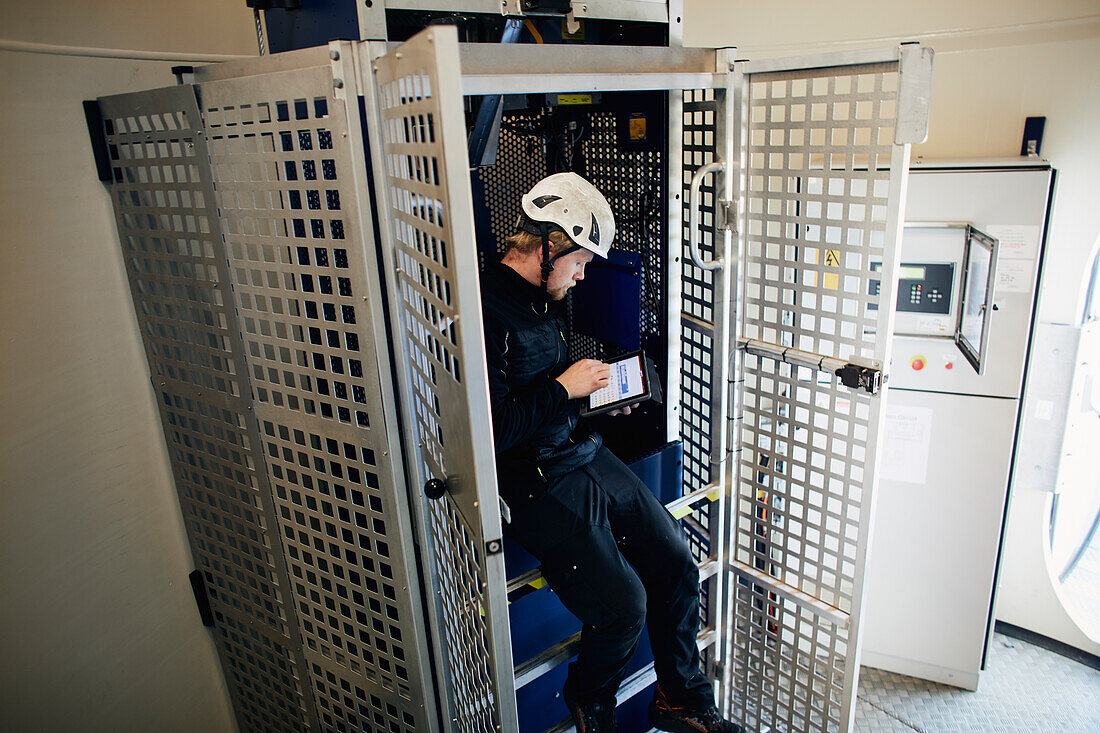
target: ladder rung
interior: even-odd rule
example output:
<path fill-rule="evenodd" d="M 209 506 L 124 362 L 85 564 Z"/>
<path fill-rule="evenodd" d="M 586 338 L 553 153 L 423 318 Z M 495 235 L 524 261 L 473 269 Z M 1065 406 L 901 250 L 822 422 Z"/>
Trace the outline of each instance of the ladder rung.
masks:
<path fill-rule="evenodd" d="M 652 662 L 624 680 L 616 694 L 617 704 L 621 704 L 643 691 L 656 681 L 656 676 Z M 576 733 L 571 717 L 564 719 L 545 731 L 545 733 Z"/>
<path fill-rule="evenodd" d="M 515 670 L 515 685 L 518 689 L 560 665 L 576 654 L 576 649 L 580 639 L 580 631 L 548 648 L 517 666 Z"/>
<path fill-rule="evenodd" d="M 557 643 L 522 663 L 515 668 L 515 687 L 518 689 L 540 677 L 576 655 L 581 633 L 577 632 L 568 638 Z M 697 637 L 697 643 L 701 651 L 711 645 L 715 639 L 715 632 L 711 626 L 701 629 Z"/>
<path fill-rule="evenodd" d="M 685 495 L 666 504 L 666 508 L 675 518 L 680 519 L 692 510 L 695 504 L 700 504 L 717 500 L 720 489 L 718 485 L 712 483 Z"/>
<path fill-rule="evenodd" d="M 706 627 L 700 631 L 697 640 L 697 644 L 701 652 L 714 644 L 717 640 L 717 630 L 713 627 Z"/>
<path fill-rule="evenodd" d="M 712 556 L 699 564 L 700 583 L 716 575 L 719 568 L 717 558 Z"/>
<path fill-rule="evenodd" d="M 680 316 L 682 323 L 688 324 L 696 330 L 709 334 L 713 334 L 714 330 L 714 324 L 689 314 L 681 312 Z"/>
<path fill-rule="evenodd" d="M 545 583 L 542 577 L 540 568 L 537 567 L 512 579 L 508 580 L 507 585 L 507 592 L 509 596 L 521 588 L 530 585 L 536 588 L 542 587 Z M 542 581 L 541 585 L 538 581 Z"/>

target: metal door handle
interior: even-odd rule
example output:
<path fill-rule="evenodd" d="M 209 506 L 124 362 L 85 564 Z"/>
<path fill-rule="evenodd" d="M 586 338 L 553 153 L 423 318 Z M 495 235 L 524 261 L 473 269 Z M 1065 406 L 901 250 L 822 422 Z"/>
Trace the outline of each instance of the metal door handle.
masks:
<path fill-rule="evenodd" d="M 725 164 L 720 161 L 716 161 L 699 168 L 693 175 L 689 190 L 688 202 L 689 206 L 688 233 L 688 241 L 690 254 L 695 265 L 706 270 L 714 270 L 723 266 L 723 258 L 719 257 L 709 261 L 704 261 L 698 245 L 697 236 L 698 202 L 699 189 L 703 178 L 709 174 L 725 170 Z"/>

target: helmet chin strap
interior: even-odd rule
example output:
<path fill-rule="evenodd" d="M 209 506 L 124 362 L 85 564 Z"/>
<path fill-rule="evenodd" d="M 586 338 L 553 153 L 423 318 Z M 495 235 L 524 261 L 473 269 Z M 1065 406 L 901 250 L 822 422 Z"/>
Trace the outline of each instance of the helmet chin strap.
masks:
<path fill-rule="evenodd" d="M 541 283 L 544 293 L 547 292 L 549 277 L 554 268 L 554 262 L 550 258 L 549 225 L 545 222 L 538 222 L 539 234 L 541 238 L 542 257 L 541 262 Z"/>
<path fill-rule="evenodd" d="M 541 241 L 541 251 L 540 280 L 543 291 L 547 292 L 549 278 L 555 267 L 554 263 L 562 257 L 583 248 L 579 245 L 573 244 L 560 252 L 551 259 L 550 253 L 551 247 L 549 235 L 554 229 L 561 229 L 549 222 L 536 222 L 522 214 L 516 228 L 538 235 Z"/>

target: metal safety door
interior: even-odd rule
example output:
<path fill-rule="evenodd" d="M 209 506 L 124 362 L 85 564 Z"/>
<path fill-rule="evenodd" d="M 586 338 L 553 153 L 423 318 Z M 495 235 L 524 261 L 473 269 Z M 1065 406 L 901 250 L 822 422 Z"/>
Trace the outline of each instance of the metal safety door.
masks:
<path fill-rule="evenodd" d="M 847 731 L 854 720 L 864 575 L 873 513 L 876 460 L 885 398 L 884 372 L 889 362 L 901 226 L 910 143 L 922 141 L 926 133 L 932 51 L 910 43 L 886 52 L 740 64 L 735 112 L 741 137 L 734 164 L 736 199 L 737 286 L 730 424 L 733 449 L 724 610 L 731 626 L 723 641 L 721 699 L 725 711 L 753 731 Z"/>
<path fill-rule="evenodd" d="M 401 382 L 408 465 L 433 597 L 427 607 L 435 637 L 445 726 L 466 733 L 518 729 L 509 627 L 500 507 L 496 489 L 495 458 L 489 433 L 491 421 L 477 273 L 478 263 L 467 157 L 457 35 L 451 27 L 432 27 L 387 54 L 382 44 L 361 45 L 362 78 L 375 80 L 365 85 L 382 246 L 395 336 L 394 350 Z"/>
<path fill-rule="evenodd" d="M 189 540 L 210 599 L 212 627 L 241 731 L 429 731 L 437 729 L 433 684 L 395 410 L 390 361 L 361 138 L 358 104 L 345 104 L 346 74 L 326 47 L 283 58 L 272 57 L 199 69 L 196 84 L 102 99 L 99 103 L 112 170 L 109 188 Z"/>

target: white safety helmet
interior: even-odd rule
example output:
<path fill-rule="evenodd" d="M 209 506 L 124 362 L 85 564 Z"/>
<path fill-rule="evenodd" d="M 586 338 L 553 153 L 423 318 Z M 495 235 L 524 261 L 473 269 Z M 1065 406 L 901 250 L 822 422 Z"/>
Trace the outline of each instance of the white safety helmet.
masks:
<path fill-rule="evenodd" d="M 606 258 L 615 234 L 615 220 L 607 200 L 593 185 L 576 173 L 566 172 L 551 175 L 539 181 L 522 199 L 522 208 L 524 216 L 520 217 L 519 227 L 535 234 L 540 234 L 538 223 L 544 222 L 562 230 L 576 245 L 589 250 L 601 257 Z"/>

